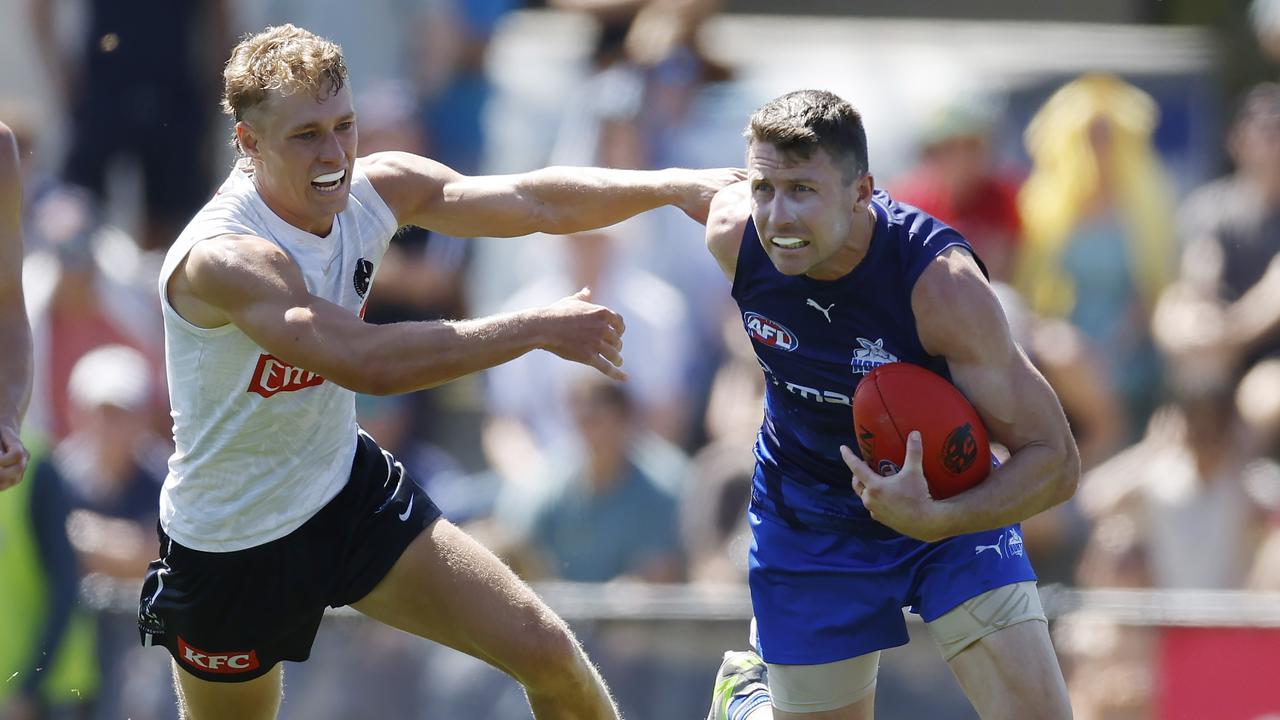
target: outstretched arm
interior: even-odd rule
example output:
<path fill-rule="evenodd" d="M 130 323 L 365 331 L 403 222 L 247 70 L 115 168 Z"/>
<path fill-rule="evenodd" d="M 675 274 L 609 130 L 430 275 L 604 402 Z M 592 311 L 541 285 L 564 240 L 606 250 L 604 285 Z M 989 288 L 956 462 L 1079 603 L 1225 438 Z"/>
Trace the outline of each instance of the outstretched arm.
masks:
<path fill-rule="evenodd" d="M 908 458 L 914 452 L 918 462 L 905 464 L 903 472 L 890 478 L 881 477 L 850 452 L 844 453 L 866 507 L 878 520 L 904 534 L 930 541 L 1016 523 L 1068 499 L 1074 492 L 1081 471 L 1078 452 L 1062 410 L 1051 388 L 1013 341 L 1001 307 L 968 252 L 955 247 L 939 256 L 922 275 L 911 296 L 919 337 L 927 352 L 945 357 L 954 383 L 975 407 L 993 439 L 1005 445 L 1013 455 L 978 486 L 943 501 L 930 500 L 918 460 L 920 449 L 918 436 L 908 441 Z"/>
<path fill-rule="evenodd" d="M 20 224 L 22 200 L 17 149 L 13 135 L 8 127 L 0 123 L 0 349 L 0 424 L 0 491 L 21 481 L 28 455 L 19 438 L 19 429 L 29 401 L 32 367 L 30 330 L 25 309 L 22 284 L 23 243 Z"/>
<path fill-rule="evenodd" d="M 538 348 L 593 367 L 612 378 L 626 379 L 620 370 L 622 318 L 606 308 L 591 304 L 589 292 L 585 290 L 549 306 L 460 322 L 415 322 L 386 325 L 369 324 L 345 308 L 310 294 L 299 269 L 281 249 L 260 237 L 226 236 L 199 242 L 169 280 L 168 293 L 176 310 L 199 308 L 204 325 L 232 323 L 271 354 L 350 389 L 367 394 L 396 394 L 438 385 L 461 376 L 500 364 Z"/>
<path fill-rule="evenodd" d="M 364 171 L 402 225 L 414 225 L 457 237 L 513 237 L 532 233 L 567 234 L 611 225 L 645 211 L 665 205 L 677 205 L 698 222 L 705 222 L 711 199 L 720 188 L 743 177 L 739 169 L 634 171 L 597 168 L 553 167 L 522 174 L 468 177 L 430 159 L 404 152 L 376 153 L 362 160 Z"/>

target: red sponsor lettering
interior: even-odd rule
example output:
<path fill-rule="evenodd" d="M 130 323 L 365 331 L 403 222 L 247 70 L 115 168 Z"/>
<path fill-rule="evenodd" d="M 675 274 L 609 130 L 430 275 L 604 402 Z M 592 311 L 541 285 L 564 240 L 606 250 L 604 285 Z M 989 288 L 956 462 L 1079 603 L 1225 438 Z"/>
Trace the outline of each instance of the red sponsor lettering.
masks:
<path fill-rule="evenodd" d="M 256 393 L 266 398 L 281 392 L 291 392 L 322 384 L 325 380 L 322 376 L 287 363 L 269 354 L 261 354 L 247 391 Z"/>
<path fill-rule="evenodd" d="M 258 669 L 260 665 L 255 650 L 214 653 L 201 650 L 190 645 L 182 637 L 178 635 L 179 660 L 195 668 L 208 672 L 220 674 L 230 674 L 248 672 Z"/>

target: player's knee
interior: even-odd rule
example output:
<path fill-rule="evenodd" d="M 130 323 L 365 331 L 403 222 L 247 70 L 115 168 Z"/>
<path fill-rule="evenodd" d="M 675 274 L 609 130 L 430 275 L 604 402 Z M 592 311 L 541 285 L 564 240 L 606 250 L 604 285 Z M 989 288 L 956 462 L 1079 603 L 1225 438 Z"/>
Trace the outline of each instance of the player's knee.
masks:
<path fill-rule="evenodd" d="M 568 626 L 548 611 L 538 615 L 534 622 L 527 625 L 524 639 L 511 664 L 512 674 L 529 690 L 536 693 L 558 693 L 589 682 L 590 671 L 579 645 Z"/>

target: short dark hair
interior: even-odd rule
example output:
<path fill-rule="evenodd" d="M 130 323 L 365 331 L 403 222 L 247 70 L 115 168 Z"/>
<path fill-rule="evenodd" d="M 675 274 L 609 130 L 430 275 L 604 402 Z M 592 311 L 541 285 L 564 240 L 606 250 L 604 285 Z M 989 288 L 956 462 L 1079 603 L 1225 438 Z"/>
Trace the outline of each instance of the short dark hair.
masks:
<path fill-rule="evenodd" d="M 791 92 L 774 99 L 755 111 L 750 118 L 744 136 L 751 142 L 760 142 L 772 144 L 785 154 L 807 159 L 819 148 L 826 150 L 834 162 L 843 167 L 846 184 L 869 171 L 867 140 L 860 113 L 849 103 L 833 93 L 819 90 L 806 89 Z"/>

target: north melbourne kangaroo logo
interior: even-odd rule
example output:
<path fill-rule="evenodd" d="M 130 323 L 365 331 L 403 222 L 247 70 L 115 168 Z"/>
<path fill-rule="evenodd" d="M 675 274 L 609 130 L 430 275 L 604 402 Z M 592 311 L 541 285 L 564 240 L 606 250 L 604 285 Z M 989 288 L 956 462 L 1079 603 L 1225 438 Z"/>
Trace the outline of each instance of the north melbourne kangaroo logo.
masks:
<path fill-rule="evenodd" d="M 882 365 L 898 362 L 898 358 L 884 349 L 884 338 L 872 342 L 864 338 L 858 337 L 857 341 L 861 347 L 854 352 L 851 362 L 851 366 L 853 374 L 865 374 Z"/>
<path fill-rule="evenodd" d="M 807 298 L 807 306 L 817 309 L 818 311 L 822 313 L 829 323 L 831 322 L 830 312 L 834 307 L 836 303 L 831 303 L 828 307 L 824 307 L 811 298 Z"/>

